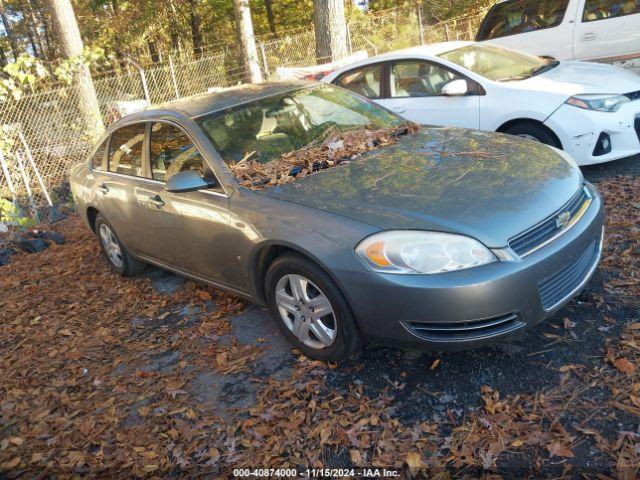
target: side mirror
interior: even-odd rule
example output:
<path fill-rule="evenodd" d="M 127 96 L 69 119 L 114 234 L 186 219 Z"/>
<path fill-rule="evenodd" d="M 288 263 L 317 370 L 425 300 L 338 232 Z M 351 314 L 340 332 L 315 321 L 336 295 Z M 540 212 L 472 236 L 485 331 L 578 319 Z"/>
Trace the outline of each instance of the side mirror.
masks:
<path fill-rule="evenodd" d="M 441 91 L 442 95 L 451 97 L 456 96 L 465 96 L 468 92 L 468 85 L 466 79 L 456 79 L 447 83 L 443 86 Z"/>
<path fill-rule="evenodd" d="M 218 186 L 218 183 L 215 179 L 202 177 L 196 170 L 188 170 L 186 171 L 180 172 L 172 176 L 168 181 L 165 188 L 169 192 L 178 193 L 202 190 Z"/>

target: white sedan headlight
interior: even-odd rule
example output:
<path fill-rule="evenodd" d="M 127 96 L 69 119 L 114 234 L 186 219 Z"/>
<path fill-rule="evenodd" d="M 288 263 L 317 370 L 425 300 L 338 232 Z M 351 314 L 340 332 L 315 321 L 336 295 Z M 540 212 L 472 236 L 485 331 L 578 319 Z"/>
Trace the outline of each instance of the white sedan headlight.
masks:
<path fill-rule="evenodd" d="M 370 269 L 383 273 L 412 274 L 434 274 L 471 268 L 497 261 L 497 259 L 489 249 L 475 239 L 460 235 L 437 232 L 415 231 L 389 231 L 372 235 L 361 242 L 356 248 L 356 252 Z"/>
<path fill-rule="evenodd" d="M 583 95 L 577 95 L 570 98 L 566 102 L 566 103 L 580 108 L 604 112 L 616 112 L 620 107 L 622 105 L 631 101 L 629 98 L 623 95 L 611 95 L 589 94 L 585 94 Z"/>

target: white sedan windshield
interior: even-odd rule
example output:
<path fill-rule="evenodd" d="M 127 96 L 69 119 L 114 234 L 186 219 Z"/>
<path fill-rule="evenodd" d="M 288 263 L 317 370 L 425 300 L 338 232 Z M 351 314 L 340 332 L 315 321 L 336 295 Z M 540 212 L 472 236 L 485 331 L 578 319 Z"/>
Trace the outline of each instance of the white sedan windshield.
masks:
<path fill-rule="evenodd" d="M 473 72 L 494 81 L 505 81 L 522 80 L 541 73 L 558 65 L 558 61 L 533 56 L 510 50 L 492 46 L 482 45 L 470 45 L 440 54 L 439 57 L 452 62 Z"/>

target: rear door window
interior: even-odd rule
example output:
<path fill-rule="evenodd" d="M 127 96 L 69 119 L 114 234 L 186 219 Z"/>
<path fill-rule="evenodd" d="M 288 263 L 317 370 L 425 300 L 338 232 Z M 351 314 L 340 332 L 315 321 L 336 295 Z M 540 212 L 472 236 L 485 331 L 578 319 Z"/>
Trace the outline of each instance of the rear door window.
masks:
<path fill-rule="evenodd" d="M 341 75 L 335 83 L 340 86 L 366 97 L 372 99 L 380 98 L 381 92 L 382 64 L 376 64 L 355 69 Z"/>
<path fill-rule="evenodd" d="M 108 168 L 110 172 L 126 175 L 141 177 L 143 173 L 142 163 L 144 142 L 146 123 L 137 123 L 122 127 L 112 133 L 109 148 L 109 155 Z"/>
<path fill-rule="evenodd" d="M 104 162 L 106 153 L 107 145 L 106 139 L 98 148 L 93 156 L 91 160 L 91 165 L 93 170 L 100 171 L 104 171 Z"/>
<path fill-rule="evenodd" d="M 570 0 L 510 0 L 494 6 L 489 12 L 483 22 L 477 40 L 481 41 L 555 27 L 562 23 Z"/>
<path fill-rule="evenodd" d="M 205 172 L 205 163 L 203 158 L 191 139 L 183 130 L 178 127 L 167 123 L 159 122 L 153 124 L 151 134 L 150 144 L 151 158 L 151 171 L 153 179 L 165 182 L 170 178 L 177 173 L 189 170 L 196 170 L 202 177 Z"/>
<path fill-rule="evenodd" d="M 390 77 L 390 83 L 391 97 L 429 97 L 442 95 L 442 87 L 449 82 L 455 79 L 462 78 L 449 70 L 431 63 L 416 61 L 404 61 L 393 63 L 391 68 Z"/>
<path fill-rule="evenodd" d="M 586 0 L 583 15 L 583 22 L 589 22 L 614 18 L 640 13 L 640 0 Z"/>

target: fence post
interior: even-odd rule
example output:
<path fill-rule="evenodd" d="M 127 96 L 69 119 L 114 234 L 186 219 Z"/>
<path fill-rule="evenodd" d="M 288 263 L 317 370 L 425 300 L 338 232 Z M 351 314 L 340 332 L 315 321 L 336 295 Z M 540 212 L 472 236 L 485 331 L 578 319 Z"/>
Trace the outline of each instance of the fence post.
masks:
<path fill-rule="evenodd" d="M 264 70 L 265 72 L 265 76 L 268 77 L 270 76 L 270 70 L 269 68 L 267 59 L 266 54 L 264 42 L 259 42 L 259 47 L 261 54 L 263 65 Z"/>
<path fill-rule="evenodd" d="M 8 165 L 6 164 L 4 154 L 0 148 L 0 166 L 2 169 L 4 175 L 7 180 L 7 184 L 10 192 L 14 201 L 15 201 L 17 194 L 12 181 L 10 173 L 8 169 Z"/>
<path fill-rule="evenodd" d="M 170 72 L 171 76 L 173 85 L 175 91 L 176 99 L 180 99 L 180 94 L 175 74 L 174 66 L 171 53 L 168 55 L 169 61 Z"/>
<path fill-rule="evenodd" d="M 41 188 L 50 207 L 53 207 L 53 204 L 44 181 L 38 169 L 30 149 L 22 132 L 23 131 L 19 131 L 18 134 L 25 151 L 30 164 L 35 174 L 39 184 Z"/>
<path fill-rule="evenodd" d="M 418 5 L 417 10 L 418 18 L 419 34 L 420 44 L 422 45 L 426 44 L 425 43 L 423 28 L 422 7 L 422 3 L 421 5 Z"/>
<path fill-rule="evenodd" d="M 138 66 L 138 68 L 141 79 L 145 99 L 149 107 L 151 105 L 151 101 L 147 83 L 146 75 L 142 67 Z"/>
<path fill-rule="evenodd" d="M 448 42 L 450 38 L 449 31 L 448 23 L 445 23 L 445 37 L 447 42 Z"/>
<path fill-rule="evenodd" d="M 33 194 L 30 186 L 29 179 L 27 175 L 25 167 L 21 157 L 20 152 L 16 152 L 16 159 L 20 172 L 22 179 L 29 201 L 34 218 L 39 221 L 38 211 L 33 198 Z"/>
<path fill-rule="evenodd" d="M 347 37 L 349 54 L 352 55 L 353 55 L 352 37 L 351 30 L 349 24 L 346 25 L 347 33 Z"/>

